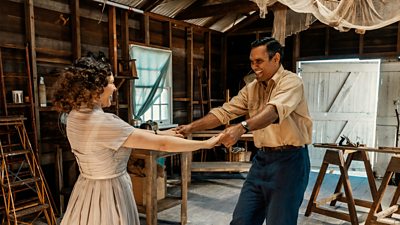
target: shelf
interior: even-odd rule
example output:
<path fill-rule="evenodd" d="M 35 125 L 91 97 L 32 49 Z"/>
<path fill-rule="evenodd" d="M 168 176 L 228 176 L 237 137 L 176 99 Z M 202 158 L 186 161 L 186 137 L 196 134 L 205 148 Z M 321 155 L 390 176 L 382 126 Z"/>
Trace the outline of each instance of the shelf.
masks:
<path fill-rule="evenodd" d="M 63 59 L 57 58 L 53 58 L 37 57 L 37 60 L 38 64 L 45 63 L 60 64 L 67 65 L 71 65 L 72 63 L 71 61 Z"/>
<path fill-rule="evenodd" d="M 4 78 L 17 78 L 28 79 L 28 77 L 26 73 L 18 73 L 4 72 L 3 75 Z"/>
<path fill-rule="evenodd" d="M 42 112 L 49 112 L 58 111 L 54 109 L 53 106 L 47 106 L 45 107 L 39 107 L 39 111 Z"/>
<path fill-rule="evenodd" d="M 188 102 L 190 102 L 190 98 L 186 98 L 184 97 L 182 98 L 173 98 L 173 101 Z M 227 101 L 224 99 L 211 99 L 211 102 L 220 102 L 222 103 Z M 193 104 L 199 104 L 199 100 L 193 100 Z M 205 104 L 208 102 L 205 100 L 204 99 L 203 104 Z"/>
<path fill-rule="evenodd" d="M 248 172 L 251 166 L 251 162 L 229 162 L 221 161 L 219 162 L 192 162 L 191 172 Z"/>
<path fill-rule="evenodd" d="M 190 102 L 190 98 L 173 98 L 173 101 L 177 101 Z"/>
<path fill-rule="evenodd" d="M 119 108 L 122 109 L 127 109 L 129 107 L 128 104 L 119 104 Z"/>
<path fill-rule="evenodd" d="M 14 44 L 2 44 L 1 46 L 0 44 L 0 48 L 5 48 L 14 49 L 25 50 L 25 46 L 18 46 Z"/>
<path fill-rule="evenodd" d="M 118 75 L 113 78 L 118 79 L 124 79 L 133 80 L 138 79 L 138 77 L 126 76 L 124 76 Z"/>
<path fill-rule="evenodd" d="M 32 105 L 29 103 L 7 103 L 7 108 L 18 108 L 29 107 Z"/>

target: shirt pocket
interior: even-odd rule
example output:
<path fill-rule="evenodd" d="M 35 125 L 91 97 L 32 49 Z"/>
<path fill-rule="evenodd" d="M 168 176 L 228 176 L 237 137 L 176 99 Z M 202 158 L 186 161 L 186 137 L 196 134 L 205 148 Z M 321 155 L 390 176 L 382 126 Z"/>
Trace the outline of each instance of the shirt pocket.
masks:
<path fill-rule="evenodd" d="M 266 103 L 264 103 L 260 101 L 256 101 L 252 102 L 249 102 L 249 113 L 250 117 L 254 116 L 258 114 L 266 107 Z"/>

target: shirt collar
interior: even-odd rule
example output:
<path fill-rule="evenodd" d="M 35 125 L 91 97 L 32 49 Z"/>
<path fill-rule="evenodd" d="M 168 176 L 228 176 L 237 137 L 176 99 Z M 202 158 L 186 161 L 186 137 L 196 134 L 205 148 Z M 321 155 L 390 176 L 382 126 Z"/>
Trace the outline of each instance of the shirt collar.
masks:
<path fill-rule="evenodd" d="M 282 77 L 284 69 L 282 65 L 280 65 L 280 66 L 274 75 L 266 82 L 263 83 L 265 84 L 263 85 L 268 86 L 272 84 L 276 84 Z"/>

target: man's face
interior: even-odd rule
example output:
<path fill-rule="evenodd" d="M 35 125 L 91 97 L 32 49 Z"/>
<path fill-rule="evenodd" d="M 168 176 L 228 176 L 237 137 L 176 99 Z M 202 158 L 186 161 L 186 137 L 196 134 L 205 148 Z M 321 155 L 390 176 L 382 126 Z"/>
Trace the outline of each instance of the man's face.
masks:
<path fill-rule="evenodd" d="M 251 67 L 255 74 L 256 74 L 256 78 L 258 82 L 268 81 L 276 72 L 279 68 L 280 66 L 279 59 L 280 61 L 280 54 L 276 53 L 272 59 L 270 60 L 268 56 L 267 50 L 265 45 L 261 45 L 252 49 L 250 53 L 250 57 Z"/>

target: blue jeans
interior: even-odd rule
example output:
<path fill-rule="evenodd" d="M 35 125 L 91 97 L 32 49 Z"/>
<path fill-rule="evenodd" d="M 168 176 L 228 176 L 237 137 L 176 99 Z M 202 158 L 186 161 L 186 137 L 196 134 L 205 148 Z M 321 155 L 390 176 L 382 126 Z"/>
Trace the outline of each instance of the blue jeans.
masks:
<path fill-rule="evenodd" d="M 310 163 L 307 145 L 303 148 L 290 150 L 269 152 L 262 151 L 258 151 L 253 160 L 252 166 L 243 185 L 238 201 L 233 214 L 233 218 L 230 225 L 262 225 L 265 219 L 267 225 L 297 225 L 298 212 L 301 205 L 308 182 L 310 170 Z"/>

